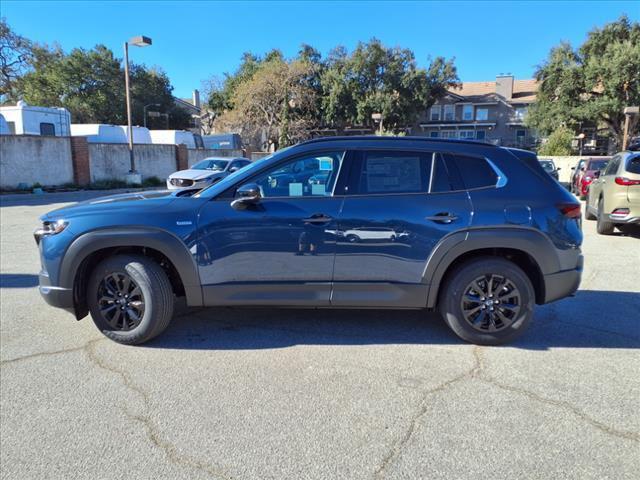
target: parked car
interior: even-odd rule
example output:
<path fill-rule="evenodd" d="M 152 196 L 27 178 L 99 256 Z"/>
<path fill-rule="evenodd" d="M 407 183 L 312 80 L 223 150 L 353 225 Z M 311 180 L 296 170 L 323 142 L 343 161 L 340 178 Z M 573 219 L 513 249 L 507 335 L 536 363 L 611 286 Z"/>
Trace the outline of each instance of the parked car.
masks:
<path fill-rule="evenodd" d="M 578 161 L 575 167 L 571 167 L 572 172 L 571 174 L 570 187 L 571 193 L 578 195 L 579 188 L 578 186 L 578 182 L 581 171 L 582 172 L 585 165 L 588 159 L 584 158 L 579 160 Z"/>
<path fill-rule="evenodd" d="M 594 175 L 595 178 L 589 187 L 586 204 L 585 218 L 589 220 L 597 220 L 597 233 L 607 235 L 613 233 L 615 226 L 624 231 L 640 227 L 640 153 L 627 151 L 615 155 L 603 171 L 596 171 Z"/>
<path fill-rule="evenodd" d="M 190 169 L 178 171 L 170 175 L 167 180 L 167 188 L 171 190 L 188 188 L 192 189 L 196 188 L 199 189 L 213 184 L 232 173 L 250 164 L 251 160 L 241 157 L 233 158 L 215 157 L 211 157 L 200 161 L 193 165 Z"/>
<path fill-rule="evenodd" d="M 100 331 L 112 340 L 126 344 L 141 344 L 160 334 L 171 321 L 176 297 L 184 297 L 187 306 L 241 306 L 422 309 L 438 311 L 454 332 L 464 340 L 480 344 L 501 344 L 517 338 L 532 321 L 534 305 L 549 303 L 573 294 L 579 286 L 583 264 L 580 203 L 545 172 L 533 152 L 459 140 L 391 137 L 331 137 L 311 140 L 277 152 L 252 164 L 202 190 L 159 191 L 128 193 L 87 201 L 47 213 L 35 234 L 41 257 L 40 292 L 50 305 L 67 309 L 79 320 L 89 313 Z M 336 232 L 373 232 L 384 228 L 385 238 L 397 231 L 396 241 L 338 241 Z M 328 173 L 325 184 L 307 183 L 314 174 Z M 311 166 L 302 177 L 283 175 L 299 171 L 300 164 Z"/>
<path fill-rule="evenodd" d="M 561 169 L 556 167 L 554 162 L 552 161 L 554 160 L 541 159 L 540 162 L 541 165 L 546 172 L 556 180 L 559 180 L 559 175 L 558 171 Z"/>
<path fill-rule="evenodd" d="M 603 169 L 607 166 L 609 159 L 598 159 L 590 158 L 585 164 L 582 170 L 580 171 L 577 182 L 578 186 L 578 194 L 581 200 L 585 200 L 589 186 L 595 178 L 595 173 Z"/>

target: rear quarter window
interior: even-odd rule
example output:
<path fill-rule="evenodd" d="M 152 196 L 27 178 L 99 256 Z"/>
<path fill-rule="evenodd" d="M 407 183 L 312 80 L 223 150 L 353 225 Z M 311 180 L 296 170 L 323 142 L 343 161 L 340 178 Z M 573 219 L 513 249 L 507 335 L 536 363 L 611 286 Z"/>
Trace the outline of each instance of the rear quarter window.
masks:
<path fill-rule="evenodd" d="M 639 174 L 640 174 L 640 155 L 631 157 L 627 160 L 626 171 L 630 173 Z"/>
<path fill-rule="evenodd" d="M 465 188 L 470 189 L 490 187 L 495 187 L 498 180 L 498 176 L 494 170 L 484 158 L 464 156 L 460 155 L 446 154 L 445 158 L 448 164 L 453 164 L 458 171 Z"/>

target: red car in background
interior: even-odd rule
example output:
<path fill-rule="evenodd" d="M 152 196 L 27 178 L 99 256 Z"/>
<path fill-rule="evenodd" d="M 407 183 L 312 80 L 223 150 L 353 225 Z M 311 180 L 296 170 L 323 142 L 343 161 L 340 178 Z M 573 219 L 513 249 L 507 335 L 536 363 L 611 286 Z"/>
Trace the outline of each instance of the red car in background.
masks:
<path fill-rule="evenodd" d="M 595 172 L 605 168 L 610 158 L 590 158 L 585 163 L 576 176 L 576 183 L 575 185 L 577 193 L 582 201 L 585 199 L 587 194 L 588 188 L 594 179 Z"/>

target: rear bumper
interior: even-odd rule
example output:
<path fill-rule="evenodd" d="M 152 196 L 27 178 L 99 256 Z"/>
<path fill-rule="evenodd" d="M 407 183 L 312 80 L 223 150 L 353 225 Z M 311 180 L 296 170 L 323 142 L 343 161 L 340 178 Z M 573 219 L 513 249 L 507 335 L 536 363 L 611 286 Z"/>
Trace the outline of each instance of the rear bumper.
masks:
<path fill-rule="evenodd" d="M 578 263 L 574 269 L 561 271 L 551 274 L 544 275 L 545 293 L 544 303 L 549 303 L 573 295 L 577 290 L 580 284 L 582 274 L 584 259 L 580 254 Z"/>
<path fill-rule="evenodd" d="M 45 273 L 39 273 L 39 290 L 41 295 L 46 302 L 48 304 L 54 307 L 64 309 L 74 314 L 75 312 L 72 289 L 54 286 L 51 286 L 49 276 Z"/>

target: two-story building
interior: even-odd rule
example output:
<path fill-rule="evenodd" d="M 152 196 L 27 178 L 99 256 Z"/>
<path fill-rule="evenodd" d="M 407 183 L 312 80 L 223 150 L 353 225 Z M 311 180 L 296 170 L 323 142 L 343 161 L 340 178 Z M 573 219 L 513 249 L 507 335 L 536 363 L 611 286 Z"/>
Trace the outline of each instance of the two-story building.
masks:
<path fill-rule="evenodd" d="M 533 147 L 537 141 L 534 133 L 523 124 L 529 105 L 535 101 L 537 88 L 537 80 L 515 80 L 512 75 L 500 75 L 492 82 L 463 82 L 459 88 L 451 90 L 427 111 L 419 123 L 419 129 L 413 129 L 412 134 L 437 138 L 476 139 L 500 145 L 527 148 Z"/>

